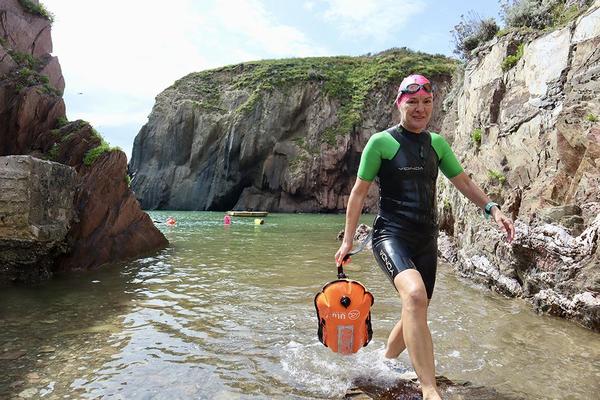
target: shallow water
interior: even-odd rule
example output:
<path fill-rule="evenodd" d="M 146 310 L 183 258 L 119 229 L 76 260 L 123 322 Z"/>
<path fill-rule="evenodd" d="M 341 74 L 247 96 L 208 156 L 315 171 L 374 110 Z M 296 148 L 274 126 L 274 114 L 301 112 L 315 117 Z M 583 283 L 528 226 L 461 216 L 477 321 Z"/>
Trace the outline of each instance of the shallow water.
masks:
<path fill-rule="evenodd" d="M 347 274 L 365 284 L 375 297 L 373 312 L 374 341 L 354 356 L 340 357 L 318 343 L 313 298 L 324 283 L 335 278 L 333 255 L 337 248 L 336 233 L 344 227 L 342 215 L 296 215 L 276 214 L 268 216 L 264 225 L 254 225 L 253 219 L 235 218 L 231 227 L 222 226 L 222 213 L 192 212 L 150 212 L 153 219 L 164 220 L 171 214 L 179 221 L 175 227 L 160 226 L 172 245 L 157 255 L 92 272 L 58 278 L 39 287 L 1 289 L 0 298 L 0 359 L 0 374 L 0 399 L 21 396 L 48 399 L 81 398 L 142 399 L 303 399 L 341 398 L 355 380 L 368 378 L 380 387 L 390 386 L 411 367 L 405 353 L 394 367 L 381 361 L 386 337 L 399 315 L 401 306 L 391 285 L 377 267 L 369 250 L 355 256 Z M 457 279 L 448 265 L 441 264 L 429 318 L 435 346 L 437 373 L 454 380 L 465 380 L 494 389 L 501 393 L 531 399 L 595 399 L 600 389 L 600 336 L 566 321 L 534 314 L 522 300 L 511 300 Z M 372 216 L 363 216 L 363 222 L 371 224 Z"/>

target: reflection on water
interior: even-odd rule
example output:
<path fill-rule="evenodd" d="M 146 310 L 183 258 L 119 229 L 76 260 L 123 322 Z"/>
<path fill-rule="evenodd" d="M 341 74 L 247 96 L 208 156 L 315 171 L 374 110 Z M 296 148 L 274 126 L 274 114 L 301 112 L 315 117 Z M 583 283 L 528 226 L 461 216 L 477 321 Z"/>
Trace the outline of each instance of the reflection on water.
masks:
<path fill-rule="evenodd" d="M 0 297 L 0 398 L 20 396 L 33 398 L 202 399 L 307 399 L 340 398 L 356 379 L 368 379 L 377 386 L 388 387 L 411 368 L 405 353 L 393 367 L 381 360 L 386 337 L 401 311 L 394 290 L 375 264 L 369 251 L 354 256 L 350 276 L 363 282 L 375 296 L 373 315 L 374 340 L 356 355 L 340 357 L 318 343 L 313 298 L 324 283 L 335 278 L 334 253 L 337 249 L 336 234 L 343 226 L 343 215 L 269 215 L 263 225 L 254 225 L 253 219 L 234 218 L 232 226 L 223 227 L 221 213 L 191 212 L 151 212 L 153 218 L 161 221 L 171 214 L 178 220 L 175 227 L 160 226 L 172 245 L 155 256 L 96 271 L 57 279 L 39 287 L 2 289 Z M 534 399 L 593 399 L 600 388 L 600 336 L 562 320 L 537 316 L 521 300 L 509 300 L 456 279 L 448 266 L 441 265 L 430 314 L 430 325 L 434 339 L 438 373 L 453 379 L 491 387 L 499 392 Z M 370 223 L 372 217 L 365 216 L 363 222 Z"/>

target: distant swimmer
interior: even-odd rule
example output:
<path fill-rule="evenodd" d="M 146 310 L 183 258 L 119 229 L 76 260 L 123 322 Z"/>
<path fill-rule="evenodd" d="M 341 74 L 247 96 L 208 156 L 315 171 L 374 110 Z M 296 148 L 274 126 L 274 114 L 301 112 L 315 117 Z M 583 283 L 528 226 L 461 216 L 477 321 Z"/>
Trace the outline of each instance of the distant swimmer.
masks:
<path fill-rule="evenodd" d="M 258 218 L 254 220 L 255 225 L 263 225 L 264 223 L 264 219 L 262 219 Z"/>
<path fill-rule="evenodd" d="M 225 225 L 230 225 L 231 223 L 231 217 L 229 215 L 225 215 L 223 219 L 224 226 Z"/>
<path fill-rule="evenodd" d="M 176 221 L 173 217 L 169 216 L 166 220 L 166 224 L 172 226 L 176 225 Z"/>

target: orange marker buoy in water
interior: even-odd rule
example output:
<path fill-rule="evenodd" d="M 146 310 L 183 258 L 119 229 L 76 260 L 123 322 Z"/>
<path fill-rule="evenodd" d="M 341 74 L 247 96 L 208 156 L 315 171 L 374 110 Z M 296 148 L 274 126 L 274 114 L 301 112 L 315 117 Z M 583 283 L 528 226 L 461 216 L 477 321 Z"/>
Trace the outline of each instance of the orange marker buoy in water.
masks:
<path fill-rule="evenodd" d="M 172 226 L 176 225 L 176 220 L 172 217 L 168 217 L 166 221 L 166 224 Z"/>

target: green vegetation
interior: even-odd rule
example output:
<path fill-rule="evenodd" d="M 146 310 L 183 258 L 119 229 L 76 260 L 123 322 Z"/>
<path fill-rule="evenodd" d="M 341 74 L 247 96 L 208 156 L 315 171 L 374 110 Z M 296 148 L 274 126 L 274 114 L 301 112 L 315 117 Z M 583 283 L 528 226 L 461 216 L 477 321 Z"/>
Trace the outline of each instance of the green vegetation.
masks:
<path fill-rule="evenodd" d="M 56 121 L 56 127 L 59 128 L 60 128 L 68 124 L 68 120 L 67 120 L 66 116 L 60 116 L 62 117 L 58 117 Z"/>
<path fill-rule="evenodd" d="M 37 4 L 30 0 L 19 0 L 19 2 L 24 9 L 28 12 L 32 14 L 40 16 L 46 19 L 52 23 L 54 20 L 54 15 L 46 9 L 42 3 Z"/>
<path fill-rule="evenodd" d="M 551 10 L 552 16 L 552 24 L 547 28 L 554 29 L 559 28 L 567 24 L 575 19 L 580 15 L 581 11 L 578 7 L 577 4 L 573 4 L 568 7 L 564 2 L 558 2 Z"/>
<path fill-rule="evenodd" d="M 495 36 L 499 38 L 501 38 L 505 36 L 512 31 L 511 30 L 510 28 L 503 28 L 498 31 Z"/>
<path fill-rule="evenodd" d="M 598 116 L 595 115 L 591 113 L 586 115 L 585 119 L 590 122 L 598 122 L 599 120 Z"/>
<path fill-rule="evenodd" d="M 506 178 L 504 174 L 498 171 L 494 170 L 488 170 L 488 176 L 489 180 L 493 183 L 499 183 L 501 186 L 506 180 Z"/>
<path fill-rule="evenodd" d="M 32 70 L 37 70 L 40 66 L 40 61 L 34 57 L 30 54 L 17 51 L 13 50 L 8 50 L 7 52 L 11 57 L 18 65 L 22 67 L 26 67 Z"/>
<path fill-rule="evenodd" d="M 517 48 L 516 53 L 508 56 L 503 60 L 502 65 L 502 69 L 505 73 L 506 72 L 515 66 L 517 63 L 522 57 L 524 53 L 524 43 L 520 43 Z"/>
<path fill-rule="evenodd" d="M 452 33 L 455 46 L 454 53 L 464 60 L 468 60 L 472 58 L 472 51 L 495 36 L 499 30 L 497 23 L 493 18 L 483 19 L 478 15 L 471 11 L 467 16 L 461 15 L 461 21 L 454 28 L 451 32 Z"/>
<path fill-rule="evenodd" d="M 128 187 L 132 186 L 131 185 L 131 178 L 127 173 L 125 176 L 125 181 Z"/>
<path fill-rule="evenodd" d="M 450 201 L 446 198 L 444 198 L 443 203 L 443 210 L 446 211 L 451 211 L 452 208 L 451 205 Z"/>
<path fill-rule="evenodd" d="M 60 96 L 60 92 L 49 84 L 49 80 L 47 76 L 39 73 L 41 66 L 41 62 L 30 54 L 20 52 L 12 50 L 6 51 L 20 68 L 9 74 L 8 77 L 14 79 L 15 83 L 15 89 L 18 93 L 26 87 L 39 86 L 42 93 L 53 95 Z"/>
<path fill-rule="evenodd" d="M 61 146 L 57 143 L 54 143 L 51 149 L 49 150 L 48 155 L 48 159 L 52 161 L 56 161 L 58 159 L 58 155 L 60 147 Z"/>
<path fill-rule="evenodd" d="M 91 149 L 85 154 L 83 162 L 85 166 L 90 166 L 103 154 L 111 151 L 120 150 L 120 148 L 116 147 L 111 147 L 97 131 L 94 128 L 93 131 L 94 135 L 100 140 L 100 144 L 96 147 Z"/>
<path fill-rule="evenodd" d="M 474 129 L 471 135 L 472 140 L 478 147 L 481 143 L 482 137 L 482 130 L 479 128 L 475 128 L 477 129 Z"/>
<path fill-rule="evenodd" d="M 14 79 L 15 85 L 15 89 L 17 93 L 28 87 L 32 87 L 37 86 L 39 90 L 43 93 L 56 96 L 60 96 L 60 92 L 49 84 L 49 80 L 47 76 L 43 75 L 28 67 L 22 67 L 10 74 L 10 77 Z"/>
<path fill-rule="evenodd" d="M 299 84 L 311 83 L 317 86 L 332 100 L 337 101 L 340 106 L 337 123 L 322 134 L 322 142 L 334 144 L 337 136 L 349 134 L 361 121 L 361 115 L 369 96 L 378 90 L 389 90 L 389 85 L 397 85 L 405 75 L 416 72 L 432 77 L 451 74 L 457 65 L 456 61 L 441 55 L 431 55 L 402 48 L 393 49 L 371 56 L 349 57 L 350 56 L 302 58 L 254 61 L 191 74 L 177 81 L 173 87 L 187 95 L 200 97 L 203 103 L 220 105 L 220 92 L 225 88 L 242 90 L 251 93 L 246 101 L 235 111 L 242 114 L 252 113 L 263 98 L 276 90 L 291 95 L 291 89 Z"/>
<path fill-rule="evenodd" d="M 594 0 L 588 0 L 573 2 L 568 7 L 566 0 L 505 0 L 501 2 L 501 17 L 508 28 L 520 28 L 525 27 L 532 28 L 536 30 L 552 30 L 563 26 L 576 18 L 593 3 Z"/>

